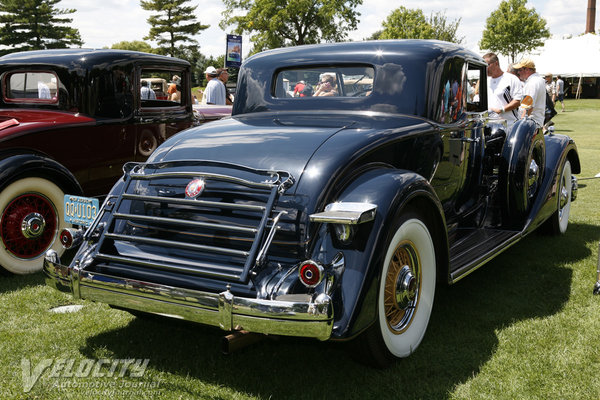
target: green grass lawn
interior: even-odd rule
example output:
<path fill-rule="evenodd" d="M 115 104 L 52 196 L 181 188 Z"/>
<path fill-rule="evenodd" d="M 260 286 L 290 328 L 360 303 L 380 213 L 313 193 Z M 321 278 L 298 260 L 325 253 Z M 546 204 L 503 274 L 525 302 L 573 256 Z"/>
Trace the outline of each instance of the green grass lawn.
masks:
<path fill-rule="evenodd" d="M 41 274 L 19 277 L 0 277 L 0 398 L 47 399 L 127 398 L 208 399 L 410 399 L 414 398 L 489 399 L 583 399 L 600 398 L 600 297 L 592 296 L 600 238 L 600 179 L 588 179 L 600 172 L 600 100 L 566 100 L 566 111 L 554 117 L 556 133 L 568 134 L 576 140 L 582 162 L 579 195 L 571 210 L 571 223 L 565 236 L 553 237 L 533 234 L 457 284 L 438 292 L 428 331 L 419 349 L 410 357 L 383 371 L 368 368 L 354 362 L 342 344 L 290 338 L 263 341 L 230 356 L 221 355 L 219 349 L 221 330 L 166 320 L 142 319 L 104 305 L 84 301 L 82 311 L 57 315 L 49 310 L 54 307 L 73 303 L 71 297 L 45 286 Z M 69 377 L 46 370 L 28 394 L 23 389 L 23 360 L 29 360 L 32 369 L 44 360 L 74 360 L 76 367 L 90 360 L 150 359 L 142 378 L 109 376 L 104 367 L 104 377 Z"/>

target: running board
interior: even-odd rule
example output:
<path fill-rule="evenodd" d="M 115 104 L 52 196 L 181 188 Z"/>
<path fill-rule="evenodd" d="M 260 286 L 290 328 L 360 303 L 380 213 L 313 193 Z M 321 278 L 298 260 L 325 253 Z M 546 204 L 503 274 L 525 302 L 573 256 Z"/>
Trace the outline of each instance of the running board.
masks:
<path fill-rule="evenodd" d="M 450 249 L 450 265 L 449 282 L 454 283 L 458 281 L 483 265 L 520 240 L 522 236 L 520 231 L 516 231 L 480 228 L 476 229 L 464 230 L 458 239 L 452 245 Z"/>

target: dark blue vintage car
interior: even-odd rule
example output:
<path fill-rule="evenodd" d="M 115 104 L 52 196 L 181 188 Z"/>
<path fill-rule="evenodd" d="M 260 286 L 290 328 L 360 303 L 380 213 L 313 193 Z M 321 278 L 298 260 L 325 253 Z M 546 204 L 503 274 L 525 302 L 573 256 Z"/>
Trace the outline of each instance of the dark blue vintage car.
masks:
<path fill-rule="evenodd" d="M 486 64 L 481 56 L 446 42 L 406 40 L 316 45 L 267 51 L 249 58 L 240 71 L 233 117 L 187 130 L 164 142 L 145 163 L 128 163 L 89 230 L 69 267 L 63 264 L 54 252 L 47 253 L 44 268 L 48 284 L 82 298 L 108 303 L 118 308 L 161 314 L 221 327 L 227 331 L 310 337 L 322 340 L 357 339 L 373 364 L 383 365 L 412 353 L 423 339 L 431 313 L 436 285 L 455 283 L 539 227 L 558 233 L 566 232 L 571 201 L 575 199 L 577 185 L 573 175 L 581 170 L 575 143 L 566 135 L 545 135 L 532 119 L 521 120 L 507 133 L 505 121 L 488 118 L 485 83 L 476 102 L 469 94 L 468 85 L 474 81 L 486 82 Z M 78 231 L 65 232 L 66 243 L 77 243 Z"/>

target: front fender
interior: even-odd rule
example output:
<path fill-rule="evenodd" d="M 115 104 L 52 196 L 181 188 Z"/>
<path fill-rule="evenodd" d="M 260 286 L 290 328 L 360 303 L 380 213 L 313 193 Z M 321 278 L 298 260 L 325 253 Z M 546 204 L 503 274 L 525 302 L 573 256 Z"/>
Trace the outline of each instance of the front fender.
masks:
<path fill-rule="evenodd" d="M 500 182 L 499 182 L 505 201 L 505 210 L 511 224 L 520 225 L 531 209 L 533 197 L 540 194 L 539 186 L 535 191 L 529 183 L 530 163 L 535 161 L 539 168 L 540 179 L 543 180 L 546 173 L 545 168 L 545 142 L 543 132 L 532 119 L 526 118 L 516 122 L 506 138 L 502 151 L 503 161 L 501 165 Z"/>
<path fill-rule="evenodd" d="M 64 166 L 51 158 L 42 154 L 33 152 L 27 150 L 12 149 L 0 151 L 0 190 L 4 189 L 7 185 L 20 178 L 36 176 L 45 178 L 54 182 L 66 192 L 77 195 L 83 194 L 83 191 L 79 183 L 72 173 Z"/>
<path fill-rule="evenodd" d="M 581 166 L 576 145 L 574 141 L 569 136 L 555 134 L 545 136 L 546 157 L 545 166 L 545 172 L 538 196 L 533 204 L 525 224 L 524 235 L 534 230 L 550 217 L 557 210 L 557 185 L 560 175 L 563 163 L 568 159 L 570 161 L 573 175 L 581 172 Z"/>
<path fill-rule="evenodd" d="M 341 281 L 333 294 L 335 320 L 332 337 L 338 339 L 346 338 L 356 335 L 372 324 L 376 319 L 376 296 L 383 254 L 381 249 L 385 244 L 389 227 L 400 212 L 410 204 L 421 208 L 431 219 L 436 228 L 434 233 L 441 252 L 440 263 L 445 263 L 447 275 L 448 250 L 444 216 L 441 205 L 432 187 L 424 177 L 409 171 L 383 168 L 366 172 L 358 177 L 332 200 L 338 202 L 365 202 L 377 205 L 375 220 L 359 225 L 354 241 L 349 245 L 343 245 L 335 238 L 330 224 L 321 224 L 318 229 L 312 250 L 312 259 L 331 260 L 339 253 L 344 254 L 345 268 Z"/>

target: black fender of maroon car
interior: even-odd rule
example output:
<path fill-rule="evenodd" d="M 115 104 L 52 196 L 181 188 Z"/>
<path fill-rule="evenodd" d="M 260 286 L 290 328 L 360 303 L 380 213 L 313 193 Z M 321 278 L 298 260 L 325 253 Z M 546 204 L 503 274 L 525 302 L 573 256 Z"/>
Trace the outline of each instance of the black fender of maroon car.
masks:
<path fill-rule="evenodd" d="M 0 150 L 0 191 L 8 184 L 16 179 L 29 176 L 41 176 L 47 179 L 55 182 L 66 191 L 78 195 L 84 194 L 78 181 L 69 170 L 55 160 L 43 154 L 31 151 L 30 149 L 15 149 Z"/>

